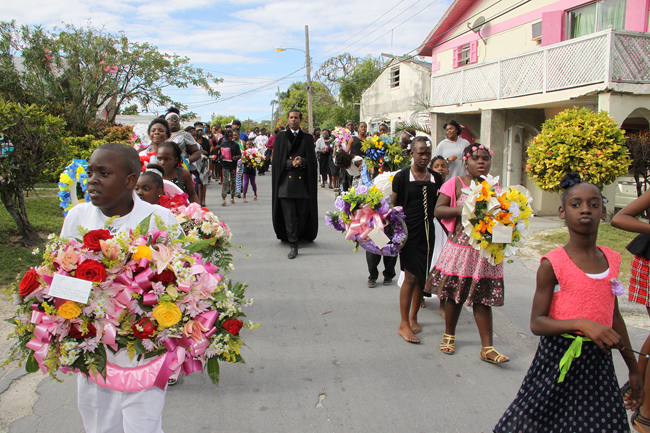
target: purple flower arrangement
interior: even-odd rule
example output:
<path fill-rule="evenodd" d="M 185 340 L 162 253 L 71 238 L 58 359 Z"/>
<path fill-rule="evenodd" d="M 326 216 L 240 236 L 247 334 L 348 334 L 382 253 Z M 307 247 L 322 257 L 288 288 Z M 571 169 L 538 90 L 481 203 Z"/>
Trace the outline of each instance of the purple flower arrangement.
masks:
<path fill-rule="evenodd" d="M 391 208 L 378 189 L 374 187 L 368 188 L 362 185 L 356 188 L 352 188 L 349 193 L 336 198 L 335 205 L 338 211 L 328 211 L 325 217 L 326 224 L 332 226 L 335 230 L 345 233 L 347 240 L 355 243 L 355 252 L 360 245 L 364 249 L 374 254 L 394 257 L 400 252 L 407 239 L 407 232 L 404 213 L 401 207 L 395 207 Z M 387 244 L 381 248 L 370 238 L 371 233 L 378 225 L 389 240 Z"/>

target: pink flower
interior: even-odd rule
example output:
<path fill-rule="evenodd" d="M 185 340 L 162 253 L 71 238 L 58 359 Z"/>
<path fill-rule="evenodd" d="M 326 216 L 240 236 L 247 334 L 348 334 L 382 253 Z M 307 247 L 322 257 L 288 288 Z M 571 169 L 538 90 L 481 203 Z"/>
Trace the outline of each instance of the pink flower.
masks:
<path fill-rule="evenodd" d="M 46 53 L 50 53 L 51 51 L 48 49 L 44 49 L 45 54 Z"/>
<path fill-rule="evenodd" d="M 106 66 L 104 69 L 105 72 L 109 72 L 111 70 L 110 66 Z"/>
<path fill-rule="evenodd" d="M 45 57 L 47 60 L 51 60 L 51 56 L 50 56 L 46 54 Z"/>
<path fill-rule="evenodd" d="M 78 263 L 79 255 L 72 246 L 68 246 L 68 247 L 65 251 L 59 250 L 58 254 L 55 260 L 55 262 L 59 264 L 61 268 L 65 270 L 66 272 L 70 272 L 76 268 Z"/>
<path fill-rule="evenodd" d="M 117 259 L 119 255 L 119 251 L 120 251 L 119 247 L 117 244 L 113 244 L 109 245 L 106 241 L 102 240 L 100 240 L 100 242 L 101 250 L 103 254 L 108 260 L 113 261 Z"/>
<path fill-rule="evenodd" d="M 186 336 L 191 338 L 198 342 L 204 339 L 203 332 L 207 332 L 209 330 L 203 326 L 200 322 L 195 320 L 191 320 L 185 324 L 184 328 L 184 332 Z"/>
<path fill-rule="evenodd" d="M 530 164 L 529 166 L 528 164 L 526 167 L 526 170 L 530 170 L 531 168 Z"/>
<path fill-rule="evenodd" d="M 100 65 L 104 65 L 105 63 L 103 60 L 99 62 Z"/>

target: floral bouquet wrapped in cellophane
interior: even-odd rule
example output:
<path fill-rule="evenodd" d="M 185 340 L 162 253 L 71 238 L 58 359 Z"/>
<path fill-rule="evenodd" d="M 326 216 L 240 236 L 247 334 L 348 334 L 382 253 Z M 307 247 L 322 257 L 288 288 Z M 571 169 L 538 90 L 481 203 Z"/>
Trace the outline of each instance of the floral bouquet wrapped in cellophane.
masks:
<path fill-rule="evenodd" d="M 404 214 L 401 207 L 395 207 L 391 208 L 379 189 L 374 186 L 370 188 L 362 185 L 351 189 L 348 193 L 336 199 L 335 205 L 339 210 L 338 212 L 330 211 L 326 213 L 326 224 L 332 226 L 337 230 L 345 233 L 346 239 L 356 243 L 355 250 L 360 246 L 367 251 L 378 255 L 395 256 L 400 252 L 407 239 L 407 232 Z"/>
<path fill-rule="evenodd" d="M 462 190 L 468 197 L 464 204 L 462 212 L 462 223 L 465 232 L 469 237 L 470 245 L 477 250 L 493 265 L 501 263 L 505 258 L 515 254 L 525 243 L 530 218 L 532 214 L 531 204 L 532 198 L 528 190 L 522 186 L 510 186 L 504 192 L 498 185 L 499 178 L 488 175 L 486 179 L 480 181 L 472 180 L 470 187 Z"/>
<path fill-rule="evenodd" d="M 332 131 L 332 135 L 334 138 L 332 145 L 334 152 L 334 156 L 341 150 L 347 151 L 347 144 L 352 136 L 351 132 L 346 128 L 341 127 L 337 127 Z"/>
<path fill-rule="evenodd" d="M 264 160 L 264 156 L 260 153 L 258 149 L 254 148 L 250 148 L 252 149 L 247 149 L 242 152 L 242 156 L 241 158 L 242 162 L 245 166 L 252 167 L 259 167 L 263 164 Z"/>
<path fill-rule="evenodd" d="M 400 145 L 395 142 L 393 138 L 385 134 L 381 135 L 374 135 L 365 139 L 362 143 L 362 149 L 365 153 L 366 157 L 366 164 L 370 167 L 377 167 L 380 174 L 383 173 L 384 165 L 388 166 L 390 170 L 396 170 L 400 168 L 404 159 Z"/>
<path fill-rule="evenodd" d="M 245 285 L 226 280 L 217 267 L 184 249 L 185 239 L 173 237 L 160 218 L 156 217 L 157 229 L 149 231 L 150 216 L 133 231 L 112 234 L 107 230 L 80 230 L 84 237 L 77 239 L 66 239 L 51 235 L 44 252 L 44 264 L 28 271 L 17 286 L 11 289 L 17 310 L 12 320 L 16 327 L 12 335 L 16 339 L 6 363 L 16 360 L 26 363 L 26 371 L 49 373 L 56 379 L 55 372 L 69 373 L 79 372 L 103 387 L 121 391 L 137 391 L 155 386 L 164 389 L 170 376 L 182 372 L 186 374 L 206 368 L 212 381 L 219 384 L 219 360 L 227 362 L 244 362 L 239 352 L 243 343 L 239 335 L 241 328 L 255 328 L 251 322 L 243 323 L 241 306 L 253 303 L 244 301 Z M 130 358 L 152 359 L 144 365 L 132 368 L 122 367 L 107 360 L 107 351 L 116 352 L 123 349 Z M 86 286 L 85 301 L 67 299 L 58 288 Z"/>

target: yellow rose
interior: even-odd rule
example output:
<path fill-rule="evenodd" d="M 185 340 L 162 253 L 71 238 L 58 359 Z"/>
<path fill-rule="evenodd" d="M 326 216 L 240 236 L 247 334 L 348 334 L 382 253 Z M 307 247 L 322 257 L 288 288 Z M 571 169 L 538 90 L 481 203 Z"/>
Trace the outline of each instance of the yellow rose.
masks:
<path fill-rule="evenodd" d="M 143 258 L 147 258 L 148 260 L 152 260 L 152 255 L 151 250 L 149 247 L 145 246 L 138 246 L 137 248 L 137 252 L 132 255 L 132 259 L 138 261 L 142 259 Z"/>
<path fill-rule="evenodd" d="M 472 231 L 472 237 L 477 240 L 480 240 L 482 238 L 482 234 L 478 231 Z"/>
<path fill-rule="evenodd" d="M 59 316 L 65 319 L 70 319 L 78 317 L 81 313 L 81 310 L 75 302 L 68 300 L 58 308 L 57 312 Z"/>
<path fill-rule="evenodd" d="M 182 319 L 182 314 L 180 310 L 176 304 L 169 302 L 162 302 L 155 307 L 152 313 L 153 317 L 159 324 L 165 328 L 168 328 L 178 323 Z"/>
<path fill-rule="evenodd" d="M 488 241 L 484 240 L 482 240 L 480 244 L 480 247 L 484 249 L 488 247 L 489 244 Z"/>

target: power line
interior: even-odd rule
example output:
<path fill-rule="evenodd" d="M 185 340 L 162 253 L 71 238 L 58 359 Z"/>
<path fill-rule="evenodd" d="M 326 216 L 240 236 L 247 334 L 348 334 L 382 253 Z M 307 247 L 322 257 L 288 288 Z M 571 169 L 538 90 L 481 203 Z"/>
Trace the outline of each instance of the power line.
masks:
<path fill-rule="evenodd" d="M 315 57 L 321 57 L 330 52 L 335 50 L 340 46 L 341 46 L 351 39 L 358 35 L 378 21 L 389 13 L 398 6 L 406 0 L 401 0 L 394 6 L 379 17 L 362 29 L 344 41 L 337 45 L 333 48 L 322 53 Z M 395 18 L 394 16 L 391 20 Z"/>

